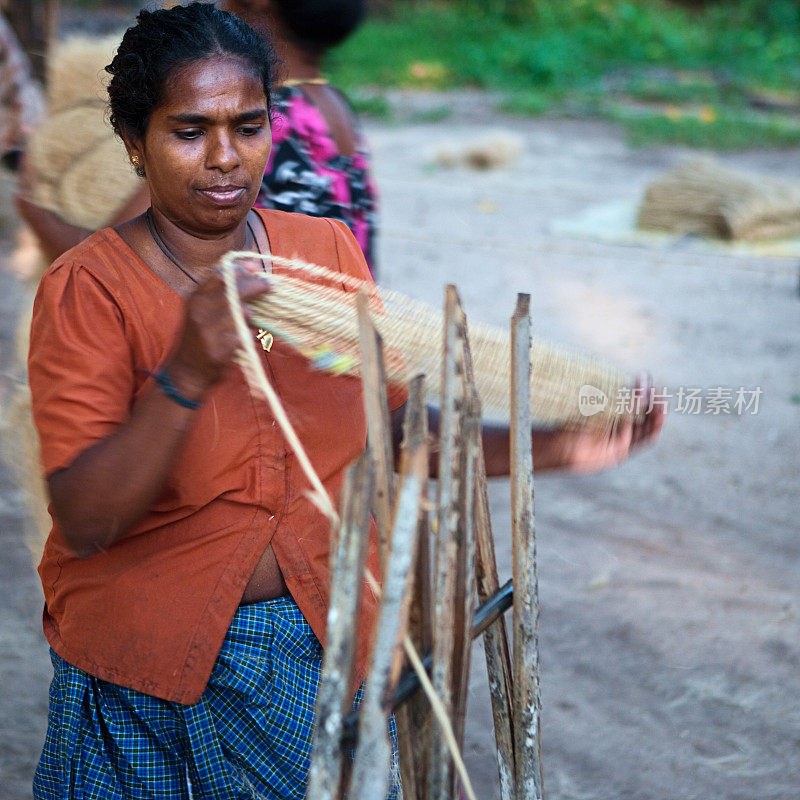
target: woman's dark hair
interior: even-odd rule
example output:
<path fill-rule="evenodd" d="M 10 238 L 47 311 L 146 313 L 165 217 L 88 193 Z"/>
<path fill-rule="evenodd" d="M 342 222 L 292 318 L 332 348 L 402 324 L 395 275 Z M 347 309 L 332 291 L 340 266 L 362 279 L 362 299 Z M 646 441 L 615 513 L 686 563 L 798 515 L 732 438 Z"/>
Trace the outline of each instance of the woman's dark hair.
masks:
<path fill-rule="evenodd" d="M 267 39 L 233 14 L 219 10 L 210 4 L 195 2 L 188 5 L 153 11 L 142 10 L 137 17 L 137 24 L 127 30 L 111 63 L 105 69 L 112 76 L 108 89 L 111 123 L 116 133 L 140 137 L 144 135 L 152 112 L 162 100 L 166 84 L 175 69 L 217 55 L 230 55 L 241 59 L 250 65 L 261 80 L 269 108 L 271 83 L 277 57 Z"/>
<path fill-rule="evenodd" d="M 313 53 L 318 53 L 336 45 L 345 39 L 358 27 L 366 13 L 366 0 L 274 0 L 273 7 L 285 25 L 287 32 L 298 46 Z"/>

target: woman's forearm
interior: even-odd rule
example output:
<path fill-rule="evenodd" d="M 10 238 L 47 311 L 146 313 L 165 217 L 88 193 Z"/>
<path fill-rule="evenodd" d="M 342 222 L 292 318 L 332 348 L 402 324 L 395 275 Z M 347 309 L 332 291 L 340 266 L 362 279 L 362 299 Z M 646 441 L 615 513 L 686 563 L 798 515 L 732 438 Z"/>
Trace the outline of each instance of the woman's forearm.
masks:
<path fill-rule="evenodd" d="M 155 386 L 135 407 L 130 418 L 111 435 L 81 453 L 69 467 L 52 474 L 49 484 L 54 515 L 69 546 L 81 557 L 87 557 L 111 545 L 135 525 L 156 501 L 162 492 L 183 439 L 197 411 L 181 406 Z M 202 393 L 170 372 L 173 381 L 189 399 L 199 399 Z"/>
<path fill-rule="evenodd" d="M 612 430 L 607 431 L 587 429 L 531 429 L 534 471 L 539 472 L 557 469 L 565 469 L 575 472 L 595 472 L 623 463 L 635 448 L 656 441 L 665 420 L 665 408 L 654 404 L 650 411 L 641 419 L 625 421 Z M 482 443 L 487 477 L 507 476 L 510 472 L 511 446 L 509 426 L 485 422 L 482 427 Z M 395 454 L 399 453 L 404 406 L 392 413 L 392 429 Z M 429 429 L 434 436 L 438 437 L 440 425 L 440 413 L 437 408 L 428 407 Z M 438 454 L 433 451 L 430 461 L 430 477 L 438 477 Z"/>
<path fill-rule="evenodd" d="M 531 441 L 534 470 L 540 472 L 569 467 L 569 443 L 572 438 L 572 433 L 561 429 L 549 430 L 532 429 L 531 434 Z M 482 428 L 482 443 L 487 477 L 498 477 L 510 475 L 511 451 L 511 438 L 508 426 L 492 424 L 484 424 Z"/>
<path fill-rule="evenodd" d="M 510 472 L 510 460 L 511 448 L 509 426 L 485 422 L 482 426 L 482 445 L 487 477 L 495 477 L 508 476 Z M 538 472 L 568 466 L 567 444 L 573 435 L 560 430 L 532 430 L 531 438 L 533 451 L 534 467 Z M 395 453 L 399 454 L 405 405 L 392 413 L 392 424 L 393 442 Z M 440 428 L 441 416 L 439 409 L 428 405 L 428 425 L 432 436 L 438 437 Z M 431 454 L 429 472 L 431 478 L 436 478 L 438 473 L 438 452 L 435 448 Z"/>

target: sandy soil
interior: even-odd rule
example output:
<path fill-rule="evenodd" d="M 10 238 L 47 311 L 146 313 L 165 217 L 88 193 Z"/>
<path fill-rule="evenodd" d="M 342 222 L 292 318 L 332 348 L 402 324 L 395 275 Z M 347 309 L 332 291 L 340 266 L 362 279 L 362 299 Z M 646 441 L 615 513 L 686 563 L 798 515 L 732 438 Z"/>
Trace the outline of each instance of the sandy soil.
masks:
<path fill-rule="evenodd" d="M 800 392 L 797 262 L 711 252 L 687 239 L 657 249 L 559 235 L 558 223 L 603 203 L 638 199 L 648 180 L 687 154 L 672 148 L 631 152 L 614 129 L 596 122 L 501 119 L 488 113 L 479 96 L 463 96 L 399 98 L 406 122 L 368 125 L 383 202 L 380 266 L 384 284 L 437 303 L 446 282 L 458 284 L 469 318 L 506 324 L 518 290 L 532 293 L 534 328 L 542 335 L 590 348 L 631 369 L 647 367 L 672 393 L 680 387 L 762 387 L 757 415 L 671 415 L 659 446 L 604 474 L 586 477 L 546 475 L 535 482 L 539 559 L 545 791 L 552 800 L 796 800 L 800 795 L 800 669 L 798 492 L 800 407 L 792 397 Z M 46 720 L 49 662 L 39 623 L 40 591 L 21 537 L 22 499 L 5 472 L 0 471 L 0 579 L 5 600 L 0 607 L 0 733 L 0 795 L 11 800 L 26 799 Z M 497 785 L 483 655 L 475 645 L 466 756 L 479 798 L 495 798 Z M 456 148 L 499 125 L 521 137 L 525 150 L 515 165 L 485 173 L 432 168 L 431 155 L 437 144 Z M 0 270 L 0 370 L 8 370 L 13 319 L 22 294 L 16 278 Z M 800 150 L 727 155 L 729 163 L 800 179 Z M 491 486 L 501 579 L 510 575 L 508 485 L 500 480 Z M 444 105 L 453 106 L 453 115 L 434 124 L 413 123 L 421 112 Z"/>

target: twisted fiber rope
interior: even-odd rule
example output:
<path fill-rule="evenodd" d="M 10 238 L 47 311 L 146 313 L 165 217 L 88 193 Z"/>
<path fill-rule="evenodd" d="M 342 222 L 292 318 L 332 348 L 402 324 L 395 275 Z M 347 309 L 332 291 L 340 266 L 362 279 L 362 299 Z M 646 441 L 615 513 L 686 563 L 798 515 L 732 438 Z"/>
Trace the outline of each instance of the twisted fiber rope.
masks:
<path fill-rule="evenodd" d="M 313 264 L 267 254 L 259 258 L 282 268 L 268 277 L 273 290 L 248 303 L 253 323 L 267 329 L 299 350 L 318 367 L 337 373 L 358 374 L 360 366 L 355 291 L 366 291 L 376 327 L 384 340 L 386 375 L 391 383 L 406 383 L 416 374 L 425 373 L 430 398 L 438 398 L 443 346 L 441 313 L 427 305 L 392 290 L 377 291 L 372 284 Z M 535 339 L 532 345 L 531 418 L 539 424 L 550 426 L 588 426 L 609 429 L 623 416 L 634 412 L 615 401 L 630 384 L 625 375 L 597 359 Z M 490 325 L 472 325 L 469 330 L 476 384 L 486 417 L 507 421 L 510 383 L 510 347 L 507 333 Z M 609 398 L 605 409 L 589 418 L 580 414 L 578 400 L 581 388 L 585 383 L 597 388 Z M 258 257 L 251 253 L 234 252 L 225 255 L 224 263 L 232 266 L 238 259 Z"/>

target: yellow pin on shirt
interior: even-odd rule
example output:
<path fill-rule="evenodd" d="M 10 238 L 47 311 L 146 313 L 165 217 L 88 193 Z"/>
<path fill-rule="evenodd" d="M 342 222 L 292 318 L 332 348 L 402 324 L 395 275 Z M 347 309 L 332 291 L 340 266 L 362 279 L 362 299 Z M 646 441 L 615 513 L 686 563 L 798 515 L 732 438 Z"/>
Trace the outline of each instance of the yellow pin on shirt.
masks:
<path fill-rule="evenodd" d="M 259 328 L 257 338 L 260 342 L 263 350 L 267 352 L 270 351 L 274 341 L 274 337 L 269 331 Z"/>

